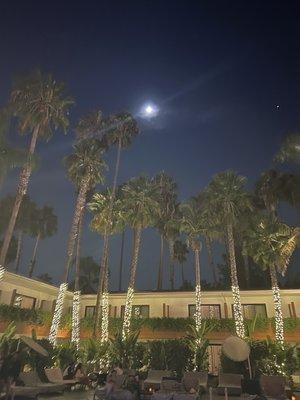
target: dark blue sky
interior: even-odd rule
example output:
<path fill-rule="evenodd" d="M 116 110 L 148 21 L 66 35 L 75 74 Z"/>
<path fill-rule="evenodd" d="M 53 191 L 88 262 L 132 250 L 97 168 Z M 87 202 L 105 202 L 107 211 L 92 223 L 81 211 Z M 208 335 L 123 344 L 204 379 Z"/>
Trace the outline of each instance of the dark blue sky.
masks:
<path fill-rule="evenodd" d="M 46 203 L 53 206 L 59 218 L 59 230 L 56 236 L 43 242 L 40 247 L 37 273 L 46 272 L 58 279 L 62 273 L 66 243 L 74 206 L 74 189 L 66 179 L 61 159 L 70 152 L 74 137 L 72 128 L 82 113 L 99 108 L 106 114 L 128 109 L 135 115 L 146 101 L 152 101 L 160 107 L 160 115 L 150 123 L 139 119 L 141 133 L 131 148 L 122 154 L 120 182 L 142 173 L 154 174 L 162 170 L 174 177 L 179 186 L 180 198 L 184 199 L 196 193 L 206 185 L 213 174 L 226 169 L 233 169 L 248 177 L 250 186 L 262 171 L 272 167 L 272 158 L 285 134 L 300 128 L 300 56 L 299 12 L 296 1 L 215 2 L 211 1 L 106 1 L 64 2 L 2 1 L 0 7 L 0 102 L 4 103 L 8 96 L 13 75 L 38 67 L 66 82 L 69 92 L 77 101 L 71 112 L 71 127 L 66 137 L 58 133 L 48 144 L 40 143 L 38 149 L 41 159 L 40 169 L 31 178 L 29 195 L 41 205 Z M 159 238 L 150 230 L 144 234 L 137 280 L 138 288 L 151 288 L 155 286 L 159 249 Z M 97 235 L 90 233 L 86 222 L 83 244 L 83 254 L 100 258 L 101 242 Z M 116 289 L 119 237 L 112 242 L 111 272 L 112 288 Z M 3 192 L 15 192 L 16 174 L 12 173 L 6 183 Z M 22 268 L 26 269 L 33 242 L 27 239 Z M 202 265 L 204 279 L 211 279 L 204 253 Z M 110 167 L 114 164 L 115 154 L 112 150 L 106 158 Z M 290 223 L 295 223 L 296 213 L 283 213 Z M 192 258 L 187 265 L 187 276 L 193 277 Z M 130 238 L 127 234 L 127 269 L 131 245 Z M 13 142 L 26 143 L 27 138 L 19 139 L 11 132 Z M 111 172 L 106 182 L 111 183 Z"/>

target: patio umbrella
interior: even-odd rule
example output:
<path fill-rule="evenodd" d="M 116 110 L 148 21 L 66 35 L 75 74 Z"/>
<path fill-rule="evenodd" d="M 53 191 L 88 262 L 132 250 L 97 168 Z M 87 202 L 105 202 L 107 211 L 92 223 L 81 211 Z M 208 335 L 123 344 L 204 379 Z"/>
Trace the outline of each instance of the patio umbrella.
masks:
<path fill-rule="evenodd" d="M 234 336 L 230 336 L 224 341 L 223 346 L 223 351 L 226 356 L 233 361 L 240 362 L 247 360 L 250 354 L 250 348 L 248 344 L 242 339 L 238 337 Z"/>
<path fill-rule="evenodd" d="M 31 349 L 35 351 L 41 355 L 47 357 L 48 357 L 49 354 L 48 353 L 41 345 L 36 342 L 31 338 L 26 336 L 21 336 L 20 338 L 22 341 L 24 343 Z"/>
<path fill-rule="evenodd" d="M 252 379 L 252 373 L 250 361 L 249 357 L 250 353 L 250 348 L 247 342 L 240 338 L 236 336 L 229 336 L 224 342 L 222 348 L 223 351 L 226 356 L 233 361 L 239 362 L 246 361 L 248 362 L 250 379 Z"/>

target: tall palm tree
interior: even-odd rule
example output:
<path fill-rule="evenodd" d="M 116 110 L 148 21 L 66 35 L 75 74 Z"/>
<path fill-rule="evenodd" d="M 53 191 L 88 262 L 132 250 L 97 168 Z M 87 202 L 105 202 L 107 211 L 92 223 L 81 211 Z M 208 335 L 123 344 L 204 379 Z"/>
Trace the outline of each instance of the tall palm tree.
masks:
<path fill-rule="evenodd" d="M 19 267 L 22 253 L 24 235 L 27 234 L 31 235 L 33 227 L 34 216 L 36 213 L 37 207 L 35 203 L 30 199 L 28 195 L 24 195 L 22 203 L 18 215 L 16 222 L 15 228 L 15 232 L 17 237 L 17 246 L 16 255 L 14 263 L 14 270 L 16 273 L 19 271 Z M 0 235 L 4 232 L 9 222 L 10 217 L 15 201 L 15 196 L 8 195 L 0 201 Z"/>
<path fill-rule="evenodd" d="M 74 152 L 65 158 L 65 164 L 69 178 L 75 185 L 78 191 L 73 218 L 67 246 L 67 256 L 64 268 L 63 280 L 60 286 L 53 318 L 49 336 L 49 340 L 55 344 L 58 329 L 62 314 L 62 309 L 64 301 L 70 267 L 72 262 L 75 244 L 78 233 L 79 222 L 83 211 L 86 205 L 87 192 L 92 189 L 97 184 L 103 181 L 103 171 L 106 165 L 102 157 L 104 151 L 102 142 L 97 139 L 85 139 L 74 145 Z"/>
<path fill-rule="evenodd" d="M 287 136 L 283 142 L 279 151 L 276 155 L 274 160 L 282 163 L 286 161 L 298 162 L 299 164 L 300 160 L 300 133 L 295 133 Z"/>
<path fill-rule="evenodd" d="M 199 209 L 201 213 L 201 217 L 203 222 L 203 234 L 205 241 L 205 246 L 207 251 L 208 263 L 213 275 L 213 280 L 216 287 L 218 284 L 217 269 L 213 257 L 213 248 L 212 244 L 214 240 L 222 241 L 223 234 L 220 234 L 220 228 L 218 219 L 214 215 L 211 209 L 210 203 L 207 198 L 207 197 L 204 193 L 200 192 L 195 198 L 199 205 Z"/>
<path fill-rule="evenodd" d="M 122 333 L 123 341 L 129 336 L 132 312 L 132 307 L 136 275 L 141 239 L 142 230 L 147 227 L 155 225 L 155 216 L 159 207 L 158 197 L 159 195 L 159 191 L 154 181 L 145 176 L 139 176 L 141 177 L 131 179 L 129 182 L 124 185 L 122 189 L 123 195 L 123 204 L 125 212 L 125 222 L 133 229 L 134 239 L 132 255 L 130 267 L 130 275 L 126 299 Z"/>
<path fill-rule="evenodd" d="M 165 240 L 167 240 L 169 245 L 170 259 L 170 279 L 171 289 L 174 290 L 174 253 L 173 249 L 175 240 L 179 233 L 179 227 L 176 223 L 176 219 L 178 211 L 177 198 L 177 186 L 173 178 L 162 172 L 153 177 L 156 185 L 157 185 L 159 193 L 159 207 L 157 211 L 155 227 L 157 228 L 160 235 L 160 254 L 157 285 L 157 290 L 161 290 L 163 283 L 163 267 L 164 245 Z"/>
<path fill-rule="evenodd" d="M 195 287 L 196 309 L 195 317 L 196 329 L 199 332 L 201 328 L 201 289 L 200 266 L 200 254 L 202 246 L 200 239 L 200 236 L 204 234 L 205 228 L 204 221 L 202 217 L 202 212 L 200 203 L 198 202 L 196 198 L 192 198 L 187 202 L 181 204 L 182 219 L 181 224 L 181 231 L 187 234 L 188 240 L 188 244 L 191 248 L 194 253 L 195 264 Z"/>
<path fill-rule="evenodd" d="M 72 321 L 71 342 L 76 344 L 77 349 L 79 349 L 80 333 L 80 298 L 81 294 L 80 287 L 80 263 L 81 243 L 82 229 L 84 217 L 84 210 L 83 208 L 78 224 L 78 230 L 76 242 L 75 268 L 75 276 L 73 297 L 72 310 Z"/>
<path fill-rule="evenodd" d="M 88 204 L 89 208 L 94 214 L 91 224 L 91 228 L 102 236 L 109 244 L 109 237 L 114 234 L 121 232 L 124 228 L 124 219 L 122 216 L 123 211 L 122 208 L 122 200 L 116 196 L 113 203 L 113 208 L 111 211 L 111 199 L 112 195 L 111 190 L 107 190 L 101 193 L 96 193 L 93 197 L 92 201 Z M 105 249 L 105 253 L 102 254 L 101 267 L 100 274 L 102 274 L 100 281 L 100 287 L 97 288 L 101 295 L 99 303 L 102 308 L 101 338 L 101 342 L 108 342 L 108 319 L 109 315 L 108 294 L 108 271 L 109 245 Z M 101 308 L 100 309 L 95 311 L 95 317 L 98 322 L 94 324 L 96 327 L 95 334 L 98 332 Z"/>
<path fill-rule="evenodd" d="M 183 286 L 185 281 L 184 274 L 184 264 L 187 260 L 187 255 L 189 252 L 187 244 L 183 242 L 180 240 L 176 240 L 174 243 L 174 260 L 178 262 L 180 264 L 181 268 L 181 278 L 182 284 Z"/>
<path fill-rule="evenodd" d="M 25 163 L 27 159 L 27 151 L 21 148 L 16 148 L 10 146 L 7 140 L 7 136 L 9 131 L 10 119 L 10 111 L 6 108 L 2 108 L 0 111 L 0 189 L 7 175 L 10 170 L 18 167 L 22 167 Z"/>
<path fill-rule="evenodd" d="M 54 213 L 52 207 L 45 205 L 42 209 L 37 209 L 34 216 L 33 225 L 33 230 L 32 234 L 36 239 L 31 260 L 28 271 L 28 276 L 32 277 L 33 273 L 36 263 L 38 246 L 40 241 L 46 238 L 54 235 L 57 231 L 57 217 Z"/>
<path fill-rule="evenodd" d="M 134 138 L 139 132 L 137 124 L 135 120 L 129 112 L 123 112 L 110 116 L 105 122 L 105 129 L 107 140 L 109 146 L 116 145 L 117 147 L 117 154 L 112 188 L 110 195 L 109 211 L 107 216 L 109 225 L 112 217 L 114 200 L 115 198 L 120 164 L 121 150 L 126 147 L 130 146 Z M 95 314 L 95 320 L 93 334 L 95 338 L 99 329 L 101 304 L 103 282 L 107 268 L 105 264 L 108 259 L 109 235 L 104 233 L 103 236 L 103 246 L 97 294 Z"/>
<path fill-rule="evenodd" d="M 300 237 L 300 228 L 293 228 L 280 222 L 273 215 L 259 215 L 253 218 L 252 226 L 246 232 L 245 250 L 253 259 L 253 260 L 265 270 L 269 269 L 274 301 L 276 336 L 276 340 L 283 344 L 284 339 L 283 322 L 282 309 L 280 293 L 277 277 L 277 271 L 284 274 L 289 264 L 290 258 L 295 249 Z"/>
<path fill-rule="evenodd" d="M 229 257 L 231 282 L 233 298 L 233 310 L 236 328 L 236 332 L 238 336 L 243 338 L 245 335 L 245 331 L 238 280 L 236 264 L 234 233 L 234 226 L 237 224 L 238 218 L 243 212 L 252 208 L 250 198 L 244 187 L 246 179 L 238 175 L 231 171 L 226 171 L 215 175 L 205 190 L 205 196 L 210 204 L 211 210 L 215 217 L 225 228 L 225 232 Z"/>
<path fill-rule="evenodd" d="M 71 98 L 65 97 L 63 84 L 59 83 L 50 75 L 43 75 L 39 70 L 33 74 L 22 79 L 16 83 L 12 90 L 9 105 L 14 115 L 18 120 L 19 124 L 18 127 L 20 134 L 24 134 L 29 133 L 31 136 L 27 160 L 20 174 L 15 202 L 2 247 L 0 255 L 0 268 L 2 268 L 0 275 L 0 281 L 4 273 L 5 261 L 10 241 L 12 236 L 23 197 L 26 193 L 32 169 L 32 159 L 35 151 L 38 138 L 50 139 L 55 131 L 59 128 L 66 132 L 69 122 L 67 117 L 70 105 L 74 102 Z"/>

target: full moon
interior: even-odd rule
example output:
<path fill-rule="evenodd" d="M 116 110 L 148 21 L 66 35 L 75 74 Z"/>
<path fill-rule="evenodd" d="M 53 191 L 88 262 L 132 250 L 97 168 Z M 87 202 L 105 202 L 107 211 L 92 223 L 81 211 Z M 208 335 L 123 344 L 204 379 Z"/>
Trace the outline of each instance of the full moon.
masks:
<path fill-rule="evenodd" d="M 158 107 L 152 103 L 148 103 L 144 105 L 141 110 L 141 116 L 145 118 L 151 118 L 156 117 L 159 111 Z"/>
<path fill-rule="evenodd" d="M 145 110 L 148 115 L 151 115 L 153 112 L 153 107 L 150 105 L 148 105 Z"/>

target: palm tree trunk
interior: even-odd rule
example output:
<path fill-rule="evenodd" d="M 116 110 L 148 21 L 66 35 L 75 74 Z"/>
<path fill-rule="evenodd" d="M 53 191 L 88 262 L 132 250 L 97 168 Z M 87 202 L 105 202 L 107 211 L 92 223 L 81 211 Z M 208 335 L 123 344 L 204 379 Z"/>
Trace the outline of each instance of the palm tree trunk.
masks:
<path fill-rule="evenodd" d="M 122 282 L 123 264 L 124 249 L 125 237 L 125 230 L 124 228 L 122 232 L 121 245 L 120 257 L 119 270 L 119 282 L 118 289 L 120 293 L 122 290 Z"/>
<path fill-rule="evenodd" d="M 103 288 L 103 284 L 106 271 L 106 266 L 108 257 L 109 247 L 109 240 L 108 235 L 104 235 L 103 238 L 103 248 L 101 260 L 100 265 L 99 279 L 98 282 L 97 295 L 95 311 L 95 317 L 93 331 L 93 337 L 96 338 L 98 334 L 100 322 L 101 310 L 101 301 Z"/>
<path fill-rule="evenodd" d="M 23 231 L 21 230 L 19 230 L 18 237 L 17 250 L 15 262 L 15 273 L 18 273 L 19 269 L 20 261 L 22 252 L 23 244 Z"/>
<path fill-rule="evenodd" d="M 215 286 L 217 286 L 218 282 L 216 268 L 213 258 L 212 245 L 212 243 L 210 237 L 206 236 L 205 237 L 205 241 L 207 252 L 208 258 L 208 262 L 211 270 L 213 274 L 213 278 Z"/>
<path fill-rule="evenodd" d="M 72 325 L 71 342 L 74 342 L 79 349 L 80 333 L 80 299 L 81 295 L 80 286 L 80 262 L 81 242 L 82 230 L 84 215 L 84 210 L 83 208 L 79 221 L 77 240 L 76 249 L 75 273 L 75 280 L 73 297 L 72 310 Z"/>
<path fill-rule="evenodd" d="M 0 258 L 0 267 L 5 268 L 5 263 L 7 254 L 13 233 L 18 215 L 20 208 L 22 200 L 27 191 L 29 180 L 31 173 L 31 158 L 35 151 L 39 130 L 39 125 L 37 125 L 33 132 L 31 139 L 28 156 L 28 160 L 24 166 L 20 174 L 18 186 L 15 201 L 10 219 L 4 238 L 3 244 L 1 249 Z M 1 272 L 0 276 L 0 280 L 3 275 Z"/>
<path fill-rule="evenodd" d="M 82 179 L 80 189 L 77 198 L 73 219 L 70 232 L 69 237 L 67 248 L 67 258 L 64 269 L 63 282 L 60 286 L 57 299 L 53 317 L 49 335 L 49 340 L 52 344 L 56 344 L 57 334 L 62 315 L 65 295 L 68 285 L 67 283 L 68 279 L 69 270 L 71 265 L 76 239 L 78 234 L 79 222 L 81 215 L 86 203 L 86 196 L 89 186 L 89 177 L 87 176 Z"/>
<path fill-rule="evenodd" d="M 37 236 L 33 252 L 32 258 L 30 262 L 28 273 L 28 277 L 31 278 L 33 274 L 34 268 L 36 263 L 36 259 L 38 246 L 40 239 L 41 235 L 40 232 Z"/>
<path fill-rule="evenodd" d="M 158 273 L 157 286 L 157 290 L 162 290 L 163 274 L 163 264 L 164 246 L 164 238 L 162 234 L 160 236 L 160 256 Z"/>
<path fill-rule="evenodd" d="M 238 279 L 237 274 L 235 253 L 233 231 L 232 224 L 228 224 L 226 228 L 227 228 L 227 235 L 228 249 L 230 265 L 231 284 L 232 288 L 233 300 L 233 310 L 236 328 L 236 335 L 244 339 L 245 335 L 244 321 L 243 317 L 239 287 Z"/>
<path fill-rule="evenodd" d="M 201 289 L 200 268 L 200 250 L 196 249 L 195 251 L 194 249 L 195 265 L 195 284 L 196 282 L 195 289 L 196 305 L 195 320 L 196 328 L 197 332 L 199 332 L 201 328 Z"/>
<path fill-rule="evenodd" d="M 182 284 L 183 286 L 185 281 L 184 272 L 184 265 L 185 264 L 181 263 L 181 274 Z"/>
<path fill-rule="evenodd" d="M 99 330 L 101 305 L 101 301 L 103 288 L 103 283 L 105 278 L 106 268 L 108 269 L 108 263 L 109 241 L 109 237 L 106 233 L 104 236 L 102 256 L 100 268 L 99 279 L 97 293 L 96 305 L 95 310 L 95 317 L 93 333 L 93 337 L 95 338 Z M 117 156 L 115 168 L 112 191 L 111 195 L 110 202 L 108 217 L 108 224 L 111 222 L 114 202 L 116 191 L 118 174 L 119 170 L 121 151 L 121 137 L 118 142 Z"/>
<path fill-rule="evenodd" d="M 246 283 L 246 287 L 249 288 L 250 286 L 250 274 L 249 261 L 249 257 L 247 255 L 243 255 L 244 267 L 245 279 Z"/>
<path fill-rule="evenodd" d="M 270 267 L 270 273 L 273 295 L 275 314 L 275 336 L 277 341 L 281 344 L 283 344 L 284 340 L 283 322 L 282 307 L 281 300 L 280 291 L 277 278 L 276 269 L 274 265 L 273 265 L 271 266 Z"/>
<path fill-rule="evenodd" d="M 126 299 L 125 307 L 123 324 L 122 335 L 123 340 L 126 340 L 130 331 L 131 320 L 132 312 L 132 306 L 134 294 L 134 290 L 136 274 L 138 259 L 140 247 L 142 227 L 139 227 L 134 230 L 134 242 L 133 251 L 130 269 L 130 276 Z"/>
<path fill-rule="evenodd" d="M 101 343 L 105 343 L 108 341 L 109 337 L 108 331 L 109 325 L 109 301 L 108 280 L 108 262 L 106 262 L 105 274 L 104 275 L 103 286 L 101 302 L 102 308 L 101 330 Z"/>
<path fill-rule="evenodd" d="M 169 241 L 169 245 L 170 263 L 170 284 L 171 290 L 174 290 L 175 282 L 174 265 L 174 241 L 172 240 Z"/>

